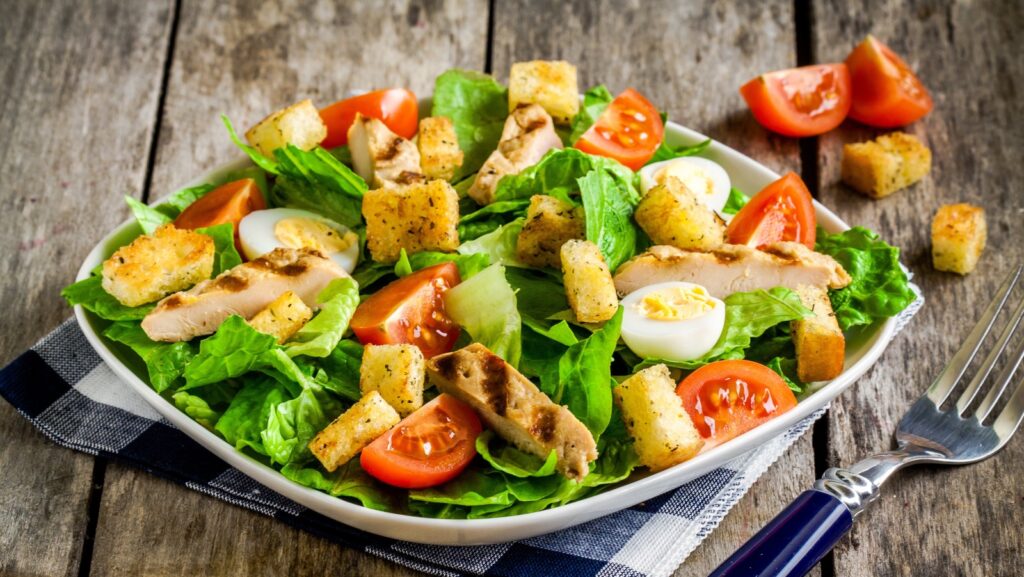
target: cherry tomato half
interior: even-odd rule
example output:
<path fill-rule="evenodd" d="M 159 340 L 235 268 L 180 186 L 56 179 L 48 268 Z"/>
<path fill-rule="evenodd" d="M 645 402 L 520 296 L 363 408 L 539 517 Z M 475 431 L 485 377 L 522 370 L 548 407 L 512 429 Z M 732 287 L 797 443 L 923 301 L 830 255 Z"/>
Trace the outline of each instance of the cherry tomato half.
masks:
<path fill-rule="evenodd" d="M 226 183 L 214 189 L 188 206 L 174 221 L 174 226 L 185 229 L 196 229 L 231 222 L 234 227 L 235 243 L 241 255 L 241 246 L 238 238 L 240 221 L 251 212 L 267 208 L 262 192 L 254 179 L 248 178 Z"/>
<path fill-rule="evenodd" d="M 763 74 L 743 85 L 739 90 L 758 122 L 767 129 L 788 136 L 801 137 L 819 135 L 836 127 L 847 117 L 851 104 L 851 87 L 850 74 L 845 63 L 807 66 Z"/>
<path fill-rule="evenodd" d="M 320 110 L 321 118 L 327 126 L 327 135 L 320 145 L 328 149 L 347 144 L 348 131 L 354 120 L 356 113 L 381 120 L 391 131 L 404 138 L 409 139 L 416 135 L 418 126 L 418 102 L 413 92 L 405 89 L 384 89 L 370 92 L 336 102 Z"/>
<path fill-rule="evenodd" d="M 396 487 L 412 489 L 436 486 L 454 478 L 460 474 L 476 455 L 475 442 L 482 430 L 481 421 L 469 406 L 447 394 L 442 394 L 404 419 L 397 425 L 362 450 L 360 464 L 367 473 L 383 482 Z"/>
<path fill-rule="evenodd" d="M 903 126 L 918 120 L 932 110 L 933 104 L 930 94 L 904 60 L 873 36 L 869 36 L 848 55 L 846 61 L 853 87 L 853 95 L 850 117 L 867 125 L 884 128 Z"/>
<path fill-rule="evenodd" d="M 652 157 L 662 141 L 664 126 L 657 108 L 635 89 L 627 89 L 613 100 L 590 128 L 579 139 L 573 146 L 586 153 L 615 159 L 636 172 Z"/>
<path fill-rule="evenodd" d="M 750 200 L 731 220 L 726 230 L 727 241 L 732 244 L 743 244 L 754 247 L 758 247 L 775 242 L 784 241 L 797 241 L 814 250 L 816 236 L 816 219 L 812 198 L 801 178 L 794 173 L 790 172 L 767 186 Z"/>
<path fill-rule="evenodd" d="M 729 360 L 710 363 L 694 371 L 681 382 L 676 390 L 699 433 L 709 441 L 705 447 L 723 443 L 795 407 L 797 403 L 796 397 L 780 376 L 766 366 L 747 360 Z"/>

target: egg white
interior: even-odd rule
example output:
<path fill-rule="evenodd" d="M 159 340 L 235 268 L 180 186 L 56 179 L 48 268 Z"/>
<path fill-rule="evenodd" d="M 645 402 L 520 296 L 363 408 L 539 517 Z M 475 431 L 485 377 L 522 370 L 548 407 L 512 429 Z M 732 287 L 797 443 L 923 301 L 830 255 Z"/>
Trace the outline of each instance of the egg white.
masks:
<path fill-rule="evenodd" d="M 242 250 L 248 259 L 255 259 L 278 248 L 287 248 L 287 245 L 280 241 L 275 233 L 275 227 L 279 221 L 290 218 L 304 218 L 321 222 L 343 235 L 349 234 L 350 229 L 332 220 L 312 212 L 299 209 L 277 208 L 251 212 L 239 222 L 239 238 Z M 344 250 L 325 255 L 333 260 L 350 274 L 355 269 L 359 258 L 359 243 L 355 242 Z"/>
<path fill-rule="evenodd" d="M 638 308 L 645 297 L 653 292 L 677 287 L 691 289 L 701 286 L 691 283 L 674 281 L 654 284 L 639 289 L 626 296 L 621 302 L 624 312 L 621 330 L 621 336 L 625 343 L 633 352 L 642 357 L 679 361 L 698 359 L 711 350 L 718 340 L 724 328 L 725 316 L 725 302 L 709 296 L 713 304 L 712 309 L 702 315 L 682 320 L 657 320 L 648 318 Z"/>
<path fill-rule="evenodd" d="M 682 168 L 690 168 L 696 172 L 690 177 L 682 180 L 695 192 L 700 200 L 708 207 L 720 214 L 728 200 L 731 188 L 731 181 L 724 168 L 715 162 L 701 157 L 689 156 L 659 162 L 643 167 L 640 172 L 642 193 L 646 194 L 649 190 L 659 184 L 656 178 L 657 173 L 667 167 L 678 164 Z M 693 186 L 694 181 L 699 182 L 699 186 Z"/>

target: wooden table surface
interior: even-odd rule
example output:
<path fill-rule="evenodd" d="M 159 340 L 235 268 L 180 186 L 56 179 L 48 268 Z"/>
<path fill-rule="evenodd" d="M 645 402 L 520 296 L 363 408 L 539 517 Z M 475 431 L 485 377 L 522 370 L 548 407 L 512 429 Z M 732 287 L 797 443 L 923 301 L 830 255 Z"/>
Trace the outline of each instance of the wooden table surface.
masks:
<path fill-rule="evenodd" d="M 578 65 L 582 87 L 604 82 L 615 92 L 633 85 L 667 110 L 673 119 L 716 138 L 778 171 L 800 172 L 818 198 L 848 222 L 872 227 L 899 247 L 929 302 L 866 376 L 834 403 L 830 412 L 762 477 L 676 575 L 705 575 L 827 468 L 887 447 L 899 416 L 965 336 L 1001 277 L 1024 258 L 1023 60 L 1024 20 L 1021 2 L 876 0 L 854 7 L 843 1 L 671 2 L 424 0 L 338 4 L 310 0 L 250 1 L 0 0 L 0 279 L 0 362 L 6 363 L 72 313 L 58 295 L 96 240 L 129 215 L 121 196 L 153 199 L 208 168 L 237 156 L 218 119 L 224 111 L 241 127 L 303 97 L 325 105 L 360 87 L 404 86 L 428 95 L 436 75 L 452 66 L 489 71 L 504 81 L 513 61 L 564 58 Z M 120 464 L 51 445 L 6 403 L 0 407 L 0 575 L 411 575 L 415 572 L 339 546 Z M 838 182 L 842 143 L 870 138 L 876 132 L 850 123 L 823 137 L 800 141 L 769 135 L 755 123 L 738 95 L 737 87 L 757 73 L 815 62 L 838 61 L 869 32 L 903 55 L 932 91 L 934 113 L 908 129 L 933 148 L 933 171 L 920 185 L 878 202 L 855 195 Z M 1019 520 L 1024 509 L 1024 443 L 1016 439 L 999 457 L 961 469 L 920 468 L 901 476 L 814 574 L 845 577 L 883 575 L 1019 575 L 1024 543 Z M 928 225 L 938 205 L 958 201 L 986 206 L 990 241 L 978 271 L 964 279 L 931 270 Z"/>

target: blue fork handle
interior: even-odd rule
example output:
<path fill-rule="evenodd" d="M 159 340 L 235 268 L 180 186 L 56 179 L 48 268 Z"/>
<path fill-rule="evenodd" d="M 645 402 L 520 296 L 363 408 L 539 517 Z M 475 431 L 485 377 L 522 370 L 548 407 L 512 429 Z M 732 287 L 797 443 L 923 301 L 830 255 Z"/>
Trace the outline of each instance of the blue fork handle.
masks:
<path fill-rule="evenodd" d="M 833 495 L 819 490 L 807 490 L 713 572 L 710 577 L 794 577 L 806 575 L 851 528 L 853 517 L 846 505 Z"/>

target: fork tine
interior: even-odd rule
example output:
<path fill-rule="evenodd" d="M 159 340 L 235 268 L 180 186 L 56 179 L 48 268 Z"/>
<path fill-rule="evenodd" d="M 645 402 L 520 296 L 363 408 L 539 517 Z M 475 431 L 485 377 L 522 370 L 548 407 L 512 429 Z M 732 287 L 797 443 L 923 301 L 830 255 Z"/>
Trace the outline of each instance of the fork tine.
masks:
<path fill-rule="evenodd" d="M 1017 307 L 995 346 L 985 358 L 983 362 L 967 387 L 961 395 L 956 404 L 957 413 L 963 415 L 979 391 L 981 386 L 990 374 L 999 358 L 1003 353 L 1014 334 L 1024 314 L 1024 299 Z"/>
<path fill-rule="evenodd" d="M 1002 308 L 1020 276 L 1022 267 L 1018 266 L 1001 285 L 996 297 L 988 306 L 980 319 L 956 354 L 952 358 L 925 393 L 938 407 L 945 401 L 977 353 L 978 349 L 993 326 L 996 317 Z"/>
<path fill-rule="evenodd" d="M 1010 360 L 996 378 L 996 384 L 988 393 L 975 411 L 975 415 L 979 422 L 984 421 L 1012 380 L 1015 373 L 1024 358 L 1024 341 L 1018 347 L 1014 354 L 1014 358 Z"/>
<path fill-rule="evenodd" d="M 1010 400 L 992 425 L 998 437 L 1004 442 L 1015 433 L 1024 418 L 1024 379 L 1022 379 Z"/>

